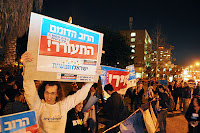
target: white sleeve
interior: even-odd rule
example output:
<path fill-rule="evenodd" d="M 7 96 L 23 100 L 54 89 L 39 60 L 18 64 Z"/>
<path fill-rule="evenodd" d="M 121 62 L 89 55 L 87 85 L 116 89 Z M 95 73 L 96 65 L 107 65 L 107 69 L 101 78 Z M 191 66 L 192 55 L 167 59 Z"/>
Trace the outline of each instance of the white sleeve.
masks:
<path fill-rule="evenodd" d="M 29 106 L 29 108 L 33 110 L 38 111 L 41 104 L 41 99 L 39 97 L 38 93 L 36 89 L 35 84 L 33 80 L 24 80 L 23 82 L 24 92 L 25 90 L 24 94 L 26 101 Z"/>
<path fill-rule="evenodd" d="M 82 101 L 85 100 L 85 99 L 87 96 L 90 89 L 93 84 L 94 83 L 86 83 L 86 84 L 82 86 L 83 87 L 74 94 L 69 96 L 67 96 L 64 100 L 64 106 L 66 107 L 66 111 L 67 111 L 73 108 Z"/>

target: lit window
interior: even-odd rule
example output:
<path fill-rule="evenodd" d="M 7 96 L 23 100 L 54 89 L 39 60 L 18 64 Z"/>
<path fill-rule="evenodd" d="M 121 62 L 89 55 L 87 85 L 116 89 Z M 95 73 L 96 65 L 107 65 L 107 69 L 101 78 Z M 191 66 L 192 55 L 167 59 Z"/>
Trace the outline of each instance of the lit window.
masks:
<path fill-rule="evenodd" d="M 152 39 L 148 38 L 148 41 L 151 45 L 151 40 Z"/>
<path fill-rule="evenodd" d="M 135 31 L 134 33 L 133 31 L 131 34 L 131 37 L 135 37 L 136 35 Z"/>
<path fill-rule="evenodd" d="M 164 51 L 159 51 L 162 52 Z"/>
<path fill-rule="evenodd" d="M 135 38 L 131 38 L 131 42 L 135 42 Z"/>
<path fill-rule="evenodd" d="M 157 53 L 157 51 L 154 51 L 154 53 Z"/>
<path fill-rule="evenodd" d="M 167 55 L 162 55 L 165 56 Z"/>
<path fill-rule="evenodd" d="M 135 49 L 132 49 L 131 52 L 134 53 L 135 53 Z"/>
<path fill-rule="evenodd" d="M 159 60 L 162 61 L 162 59 Z"/>
<path fill-rule="evenodd" d="M 165 68 L 163 68 L 163 72 L 165 72 Z"/>
<path fill-rule="evenodd" d="M 147 38 L 145 38 L 145 44 L 147 44 Z"/>
<path fill-rule="evenodd" d="M 166 55 L 169 56 L 171 55 Z"/>
<path fill-rule="evenodd" d="M 130 45 L 131 48 L 135 48 L 135 45 Z"/>
<path fill-rule="evenodd" d="M 147 51 L 145 51 L 144 54 L 147 54 Z"/>
<path fill-rule="evenodd" d="M 131 59 L 134 59 L 134 56 L 131 56 Z"/>

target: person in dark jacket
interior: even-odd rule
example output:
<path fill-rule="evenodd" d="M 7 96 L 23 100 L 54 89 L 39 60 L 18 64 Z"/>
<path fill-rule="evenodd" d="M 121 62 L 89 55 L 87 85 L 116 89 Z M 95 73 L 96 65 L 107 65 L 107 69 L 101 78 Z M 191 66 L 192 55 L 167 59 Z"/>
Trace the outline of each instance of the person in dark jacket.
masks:
<path fill-rule="evenodd" d="M 15 83 L 15 78 L 13 76 L 9 76 L 7 80 L 7 84 L 6 85 L 5 90 L 1 95 L 1 110 L 3 111 L 5 107 L 8 102 L 14 102 L 14 99 L 15 97 L 19 92 Z"/>
<path fill-rule="evenodd" d="M 136 94 L 135 95 L 136 90 L 136 86 L 135 86 L 128 88 L 124 97 L 129 97 L 131 101 L 130 106 L 130 110 L 133 111 L 133 103 L 135 102 Z"/>
<path fill-rule="evenodd" d="M 22 94 L 17 94 L 15 97 L 15 101 L 13 102 L 9 101 L 11 102 L 7 103 L 4 109 L 4 115 L 5 115 L 21 112 L 30 110 L 29 109 L 29 108 L 26 102 L 25 98 L 23 94 L 23 91 Z"/>
<path fill-rule="evenodd" d="M 190 105 L 185 115 L 185 117 L 187 120 L 188 121 L 188 125 L 189 133 L 199 133 L 200 131 L 200 99 L 196 97 L 195 96 L 192 100 Z"/>
<path fill-rule="evenodd" d="M 139 106 L 140 107 L 141 107 L 143 94 L 144 94 L 143 84 L 141 81 L 138 85 L 136 90 L 135 91 L 135 97 L 136 95 L 135 100 L 135 110 L 137 110 Z"/>
<path fill-rule="evenodd" d="M 184 81 L 184 86 L 183 91 L 184 89 L 183 102 L 184 100 L 183 105 L 183 113 L 185 114 L 186 113 L 190 103 L 192 90 L 193 89 L 189 88 L 188 84 L 185 82 Z"/>
<path fill-rule="evenodd" d="M 194 97 L 200 97 L 200 82 L 198 82 L 197 87 L 194 89 L 193 94 Z"/>
<path fill-rule="evenodd" d="M 175 82 L 174 91 L 174 98 L 173 96 L 174 100 L 175 106 L 174 110 L 178 110 L 180 109 L 177 109 L 177 105 L 178 97 L 180 100 L 180 87 L 181 87 L 179 82 Z"/>
<path fill-rule="evenodd" d="M 103 111 L 104 111 L 106 115 L 106 119 L 110 120 L 109 121 L 106 125 L 106 128 L 108 128 L 118 123 L 119 122 L 120 122 L 128 117 L 130 113 L 127 106 L 125 104 L 122 98 L 118 93 L 114 91 L 113 86 L 110 84 L 106 85 L 105 85 L 104 89 L 110 96 L 107 100 L 105 104 L 104 105 Z M 111 131 L 116 132 L 118 129 L 114 130 Z"/>
<path fill-rule="evenodd" d="M 184 100 L 183 96 L 184 98 L 184 82 L 182 81 L 180 82 L 179 93 L 179 98 L 180 110 L 183 111 Z"/>
<path fill-rule="evenodd" d="M 81 112 L 83 107 L 83 102 L 82 102 L 80 103 L 79 104 L 75 106 L 76 107 L 72 109 L 68 112 L 67 117 L 67 122 L 66 126 L 65 133 L 87 133 L 88 131 L 86 127 L 85 128 L 83 122 L 84 114 Z"/>
<path fill-rule="evenodd" d="M 162 85 L 159 85 L 159 90 L 158 95 L 159 93 L 159 100 L 160 98 L 159 103 L 159 107 L 161 108 L 157 111 L 159 111 L 158 115 L 158 119 L 160 131 L 160 133 L 166 133 L 166 121 L 167 115 L 168 103 L 168 99 L 169 99 L 168 95 L 166 91 Z"/>

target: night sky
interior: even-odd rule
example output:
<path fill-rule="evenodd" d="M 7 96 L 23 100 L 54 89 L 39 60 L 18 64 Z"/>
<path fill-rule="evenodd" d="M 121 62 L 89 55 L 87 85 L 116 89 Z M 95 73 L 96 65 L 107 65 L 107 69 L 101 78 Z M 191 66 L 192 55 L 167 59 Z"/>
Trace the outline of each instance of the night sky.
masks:
<path fill-rule="evenodd" d="M 123 0 L 119 1 L 115 0 L 54 0 L 44 0 L 43 9 L 41 14 L 62 20 L 67 21 L 70 15 L 73 19 L 73 23 L 90 29 L 95 26 L 107 26 L 116 31 L 125 30 L 129 30 L 129 17 L 133 17 L 133 29 L 146 29 L 150 35 L 157 24 L 160 24 L 162 29 L 162 33 L 166 35 L 168 43 L 174 46 L 173 55 L 176 59 L 175 64 L 184 65 L 191 65 L 198 60 L 200 63 L 200 45 L 199 41 L 200 35 L 200 13 L 199 2 L 196 0 L 190 0 L 186 1 L 182 0 L 164 1 L 131 0 Z"/>

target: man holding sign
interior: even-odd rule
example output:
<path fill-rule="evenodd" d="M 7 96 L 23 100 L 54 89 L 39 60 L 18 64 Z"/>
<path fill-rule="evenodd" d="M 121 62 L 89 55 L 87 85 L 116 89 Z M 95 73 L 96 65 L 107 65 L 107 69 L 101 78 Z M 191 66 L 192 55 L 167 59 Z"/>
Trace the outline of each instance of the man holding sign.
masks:
<path fill-rule="evenodd" d="M 88 94 L 90 87 L 94 84 L 92 83 L 87 83 L 78 91 L 74 94 L 65 98 L 64 97 L 63 91 L 61 87 L 59 82 L 52 81 L 44 82 L 43 83 L 39 89 L 40 96 L 39 96 L 37 91 L 33 80 L 27 79 L 28 75 L 27 76 L 25 70 L 24 72 L 24 82 L 23 82 L 25 93 L 25 97 L 29 106 L 29 108 L 35 111 L 38 121 L 39 127 L 42 128 L 42 131 L 48 133 L 52 132 L 57 133 L 64 133 L 65 129 L 65 126 L 67 118 L 67 113 L 70 109 L 74 108 L 77 104 L 84 100 Z M 27 62 L 29 62 L 33 61 L 33 59 L 30 53 L 26 52 L 22 55 L 23 64 L 25 68 Z M 100 75 L 100 69 L 97 69 L 96 73 Z"/>

